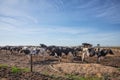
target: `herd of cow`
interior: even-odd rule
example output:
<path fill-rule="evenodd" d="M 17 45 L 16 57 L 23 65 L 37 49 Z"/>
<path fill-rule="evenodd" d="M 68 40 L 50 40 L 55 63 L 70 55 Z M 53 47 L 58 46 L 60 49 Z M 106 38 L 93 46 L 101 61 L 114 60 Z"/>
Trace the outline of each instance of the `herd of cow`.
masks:
<path fill-rule="evenodd" d="M 25 46 L 27 47 L 23 46 L 15 46 L 17 47 L 13 46 L 8 46 L 0 47 L 0 52 L 4 50 L 4 51 L 8 51 L 12 54 L 15 52 L 19 54 L 24 53 L 26 55 L 32 54 L 37 55 L 41 55 L 45 56 L 43 55 L 48 54 L 50 56 L 54 56 L 59 58 L 59 62 L 61 58 L 63 55 L 72 55 L 74 59 L 75 56 L 76 58 L 79 53 L 83 54 L 82 55 L 81 57 L 82 63 L 85 59 L 85 56 L 94 57 L 92 56 L 97 56 L 97 62 L 100 62 L 101 57 L 103 57 L 107 55 L 108 54 L 114 55 L 112 54 L 114 54 L 112 50 L 109 48 L 102 48 L 92 47 L 88 48 L 84 47 L 71 47 L 55 46 L 47 46 L 43 44 L 40 44 L 40 46 L 33 46 L 35 47 L 31 46 Z"/>

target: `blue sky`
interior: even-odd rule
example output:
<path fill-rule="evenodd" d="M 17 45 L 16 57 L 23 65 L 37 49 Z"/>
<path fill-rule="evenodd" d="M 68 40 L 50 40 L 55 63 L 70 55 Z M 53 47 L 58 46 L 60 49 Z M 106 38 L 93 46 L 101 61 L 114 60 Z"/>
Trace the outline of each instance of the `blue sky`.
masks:
<path fill-rule="evenodd" d="M 71 46 L 80 45 L 85 42 L 86 42 L 90 43 L 94 45 L 101 44 L 101 46 L 120 46 L 120 0 L 0 0 L 0 45 L 38 45 L 41 43 L 43 43 L 47 45 Z"/>

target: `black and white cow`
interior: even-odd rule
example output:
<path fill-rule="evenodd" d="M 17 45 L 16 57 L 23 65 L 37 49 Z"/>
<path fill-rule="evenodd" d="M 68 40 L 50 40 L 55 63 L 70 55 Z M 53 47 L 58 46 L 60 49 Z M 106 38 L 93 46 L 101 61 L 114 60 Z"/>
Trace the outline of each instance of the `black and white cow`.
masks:
<path fill-rule="evenodd" d="M 43 60 L 45 60 L 46 54 L 46 48 L 38 47 L 23 47 L 23 48 L 20 53 L 23 53 L 29 57 L 27 58 L 30 58 L 30 54 L 36 55 L 37 57 L 42 56 L 43 58 Z"/>
<path fill-rule="evenodd" d="M 100 62 L 101 57 L 104 57 L 108 54 L 112 54 L 113 55 L 114 54 L 112 50 L 110 49 L 100 49 L 102 50 L 98 49 L 97 50 L 94 48 L 83 48 L 82 59 L 82 63 L 84 61 L 85 57 L 85 55 L 91 57 L 95 56 L 96 54 L 97 58 L 97 62 Z"/>
<path fill-rule="evenodd" d="M 10 49 L 10 53 L 13 54 L 17 54 L 18 55 L 22 49 L 22 47 L 18 46 L 14 46 L 16 47 L 11 47 Z"/>
<path fill-rule="evenodd" d="M 18 54 L 22 48 L 23 47 L 17 46 L 3 46 L 5 47 L 1 47 L 0 50 L 1 51 L 5 51 L 7 55 L 8 54 L 10 55 L 13 54 Z"/>
<path fill-rule="evenodd" d="M 31 52 L 29 48 L 27 47 L 23 47 L 21 51 L 20 52 L 20 53 L 24 53 L 26 55 L 30 54 Z"/>
<path fill-rule="evenodd" d="M 110 49 L 103 49 L 101 50 L 96 52 L 97 56 L 97 61 L 100 62 L 101 57 L 104 57 L 108 54 L 114 55 L 113 51 Z"/>
<path fill-rule="evenodd" d="M 0 48 L 0 52 L 5 51 L 5 54 L 9 54 L 8 53 L 9 50 L 10 52 L 11 46 L 4 46 Z"/>
<path fill-rule="evenodd" d="M 75 57 L 78 49 L 76 48 L 67 47 L 57 46 L 50 46 L 46 48 L 48 49 L 47 50 L 50 52 L 50 56 L 55 56 L 59 58 L 59 63 L 63 55 L 68 56 L 68 55 L 71 56 L 72 59 Z"/>

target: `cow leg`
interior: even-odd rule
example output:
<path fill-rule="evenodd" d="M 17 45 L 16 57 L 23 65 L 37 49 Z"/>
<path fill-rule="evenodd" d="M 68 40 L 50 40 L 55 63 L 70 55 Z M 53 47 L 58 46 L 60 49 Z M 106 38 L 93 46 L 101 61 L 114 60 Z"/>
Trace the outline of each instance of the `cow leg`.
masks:
<path fill-rule="evenodd" d="M 7 55 L 7 51 L 6 49 L 6 53 Z"/>
<path fill-rule="evenodd" d="M 60 63 L 61 62 L 61 58 L 63 57 L 59 56 L 59 58 L 58 62 Z"/>
<path fill-rule="evenodd" d="M 45 61 L 45 53 L 43 53 L 43 61 Z"/>
<path fill-rule="evenodd" d="M 82 63 L 84 61 L 85 57 L 85 53 L 86 52 L 82 53 Z"/>
<path fill-rule="evenodd" d="M 30 59 L 30 55 L 26 55 L 26 57 L 29 61 Z"/>
<path fill-rule="evenodd" d="M 68 57 L 69 55 L 69 58 L 67 57 L 72 63 L 73 61 L 75 56 L 73 56 L 72 52 L 69 52 Z"/>
<path fill-rule="evenodd" d="M 58 56 L 56 52 L 55 55 L 56 58 Z"/>
<path fill-rule="evenodd" d="M 19 55 L 21 55 L 21 51 L 19 49 L 18 54 Z"/>
<path fill-rule="evenodd" d="M 100 57 L 97 58 L 97 63 L 100 63 Z"/>

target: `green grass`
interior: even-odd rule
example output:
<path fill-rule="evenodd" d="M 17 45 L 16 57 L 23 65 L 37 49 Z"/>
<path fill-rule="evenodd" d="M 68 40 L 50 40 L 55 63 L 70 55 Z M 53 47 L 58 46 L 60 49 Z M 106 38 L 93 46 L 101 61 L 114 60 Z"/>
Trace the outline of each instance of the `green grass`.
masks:
<path fill-rule="evenodd" d="M 21 72 L 21 69 L 17 67 L 13 66 L 11 69 L 12 74 L 13 73 L 17 73 Z"/>
<path fill-rule="evenodd" d="M 65 74 L 64 78 L 66 78 L 72 80 L 104 80 L 108 79 L 109 75 L 107 75 L 107 74 L 101 77 L 93 76 L 88 76 L 86 77 L 72 74 Z M 15 73 L 26 72 L 30 72 L 30 69 L 28 68 L 21 68 L 13 66 L 12 68 L 11 66 L 11 72 L 17 74 Z M 54 79 L 59 79 L 60 76 L 54 75 L 50 75 L 46 69 L 42 74 L 48 76 L 52 77 Z M 6 68 L 9 66 L 5 64 L 0 64 L 0 68 Z M 120 72 L 120 68 L 116 68 L 119 70 Z"/>
<path fill-rule="evenodd" d="M 24 72 L 30 72 L 30 69 L 28 68 L 22 68 L 24 69 L 20 68 L 14 66 L 12 67 L 11 68 L 11 72 L 15 73 Z M 10 67 L 6 64 L 0 64 L 0 68 L 5 68 Z"/>
<path fill-rule="evenodd" d="M 28 68 L 23 68 L 23 69 L 13 66 L 11 69 L 11 70 L 13 73 L 26 72 L 30 72 L 30 69 Z"/>

